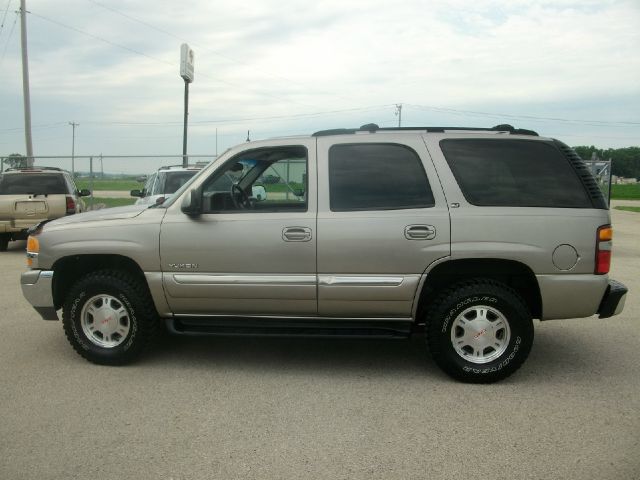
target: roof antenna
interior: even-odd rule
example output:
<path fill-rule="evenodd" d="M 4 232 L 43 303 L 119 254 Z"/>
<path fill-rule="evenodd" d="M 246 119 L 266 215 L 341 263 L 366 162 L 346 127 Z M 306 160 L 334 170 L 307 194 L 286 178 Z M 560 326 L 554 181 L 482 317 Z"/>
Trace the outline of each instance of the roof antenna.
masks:
<path fill-rule="evenodd" d="M 250 138 L 250 130 L 248 130 L 247 133 L 247 137 L 246 142 L 250 142 L 251 141 Z"/>

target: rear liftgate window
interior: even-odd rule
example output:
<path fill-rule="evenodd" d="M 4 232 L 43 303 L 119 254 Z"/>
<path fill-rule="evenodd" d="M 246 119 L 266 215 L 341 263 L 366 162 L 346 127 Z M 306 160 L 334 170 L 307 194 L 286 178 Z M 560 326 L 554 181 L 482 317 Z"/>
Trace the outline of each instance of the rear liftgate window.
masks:
<path fill-rule="evenodd" d="M 592 204 L 582 183 L 563 154 L 552 144 L 538 141 L 478 139 L 451 139 L 441 141 L 440 145 L 444 155 L 467 201 L 472 204 L 482 206 L 558 207 L 571 208 L 592 208 Z"/>
<path fill-rule="evenodd" d="M 49 174 L 27 173 L 24 174 L 9 174 L 0 176 L 0 194 L 11 195 L 19 195 L 34 194 L 38 195 L 53 194 L 68 194 L 63 176 L 59 174 Z"/>
<path fill-rule="evenodd" d="M 329 154 L 330 207 L 332 211 L 384 210 L 422 208 L 434 206 L 434 198 L 420 159 L 415 151 L 405 146 L 394 144 L 346 144 L 331 146 Z"/>

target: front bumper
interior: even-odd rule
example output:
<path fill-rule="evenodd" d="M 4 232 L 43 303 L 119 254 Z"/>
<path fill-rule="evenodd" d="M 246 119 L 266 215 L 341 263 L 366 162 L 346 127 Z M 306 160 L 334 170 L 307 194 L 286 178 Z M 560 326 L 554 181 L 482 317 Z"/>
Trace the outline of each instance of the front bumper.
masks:
<path fill-rule="evenodd" d="M 58 318 L 53 300 L 52 285 L 54 272 L 46 270 L 32 270 L 24 272 L 21 276 L 21 284 L 23 295 L 40 315 L 45 320 L 58 320 Z"/>
<path fill-rule="evenodd" d="M 626 295 L 628 291 L 627 287 L 623 284 L 614 280 L 609 280 L 609 284 L 600 304 L 600 306 L 598 310 L 599 318 L 608 318 L 622 312 L 626 299 Z"/>

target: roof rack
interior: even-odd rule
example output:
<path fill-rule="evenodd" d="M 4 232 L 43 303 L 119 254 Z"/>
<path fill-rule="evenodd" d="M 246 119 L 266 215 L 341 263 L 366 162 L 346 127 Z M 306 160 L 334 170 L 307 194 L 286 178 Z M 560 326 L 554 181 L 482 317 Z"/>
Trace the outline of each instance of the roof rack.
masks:
<path fill-rule="evenodd" d="M 45 171 L 43 170 L 50 171 L 65 171 L 64 169 L 56 167 L 38 166 L 33 166 L 29 167 L 11 167 L 4 170 L 5 172 L 12 171 Z"/>
<path fill-rule="evenodd" d="M 207 165 L 205 164 L 200 164 L 196 163 L 194 166 L 194 164 L 190 164 L 185 167 L 181 164 L 171 165 L 162 166 L 158 169 L 161 170 L 169 170 L 173 168 L 183 168 L 192 169 L 199 168 L 204 165 Z"/>
<path fill-rule="evenodd" d="M 340 135 L 353 134 L 366 131 L 373 134 L 377 131 L 425 131 L 429 133 L 443 133 L 446 131 L 476 131 L 499 132 L 506 132 L 510 134 L 538 136 L 538 133 L 532 130 L 524 129 L 519 129 L 507 124 L 503 124 L 488 128 L 466 127 L 389 127 L 381 128 L 377 125 L 372 123 L 364 125 L 357 129 L 336 129 L 324 130 L 313 133 L 315 137 L 323 136 Z"/>

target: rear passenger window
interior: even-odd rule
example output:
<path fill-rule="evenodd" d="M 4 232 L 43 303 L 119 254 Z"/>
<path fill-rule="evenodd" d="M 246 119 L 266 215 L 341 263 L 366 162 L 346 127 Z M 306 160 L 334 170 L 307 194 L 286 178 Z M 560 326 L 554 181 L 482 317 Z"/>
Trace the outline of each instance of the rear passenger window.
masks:
<path fill-rule="evenodd" d="M 420 159 L 416 152 L 405 146 L 394 144 L 344 144 L 332 146 L 329 151 L 329 171 L 330 207 L 332 211 L 383 210 L 433 207 L 434 203 L 433 195 Z"/>
<path fill-rule="evenodd" d="M 555 207 L 578 208 L 593 208 L 582 183 L 564 155 L 553 145 L 540 141 L 477 139 L 449 139 L 440 141 L 441 149 L 467 201 L 473 205 L 486 206 Z"/>

